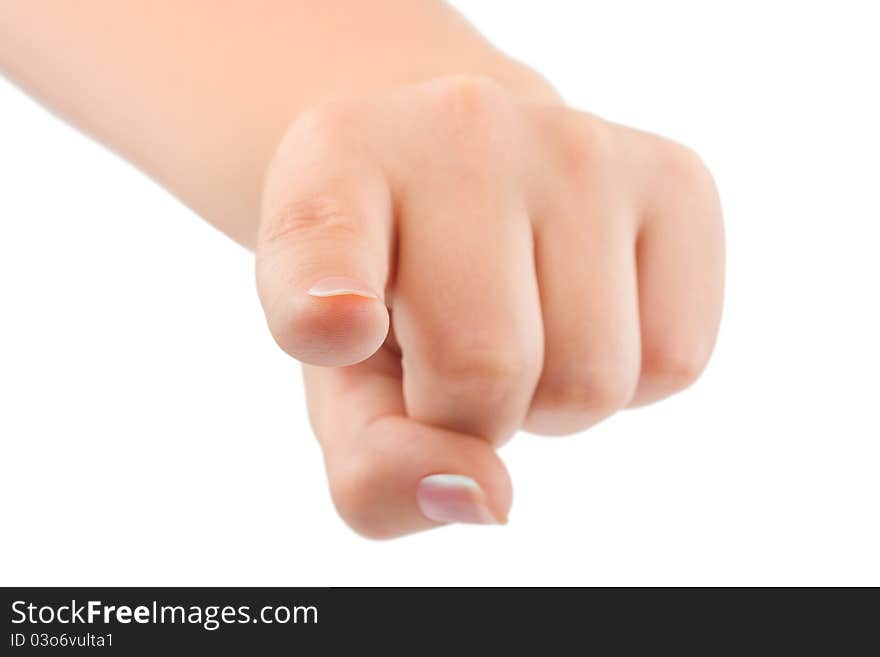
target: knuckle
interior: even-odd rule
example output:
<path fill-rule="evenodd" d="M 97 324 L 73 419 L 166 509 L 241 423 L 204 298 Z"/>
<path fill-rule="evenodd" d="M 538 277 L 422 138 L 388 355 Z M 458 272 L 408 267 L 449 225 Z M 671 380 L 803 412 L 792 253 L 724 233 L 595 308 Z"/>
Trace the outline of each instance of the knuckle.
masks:
<path fill-rule="evenodd" d="M 299 175 L 295 178 L 309 175 L 312 169 L 320 169 L 320 161 L 341 146 L 349 144 L 352 140 L 352 135 L 357 134 L 357 117 L 363 113 L 343 101 L 328 102 L 306 110 L 295 119 L 284 135 L 274 155 L 266 173 L 266 186 L 270 191 L 287 189 L 291 182 L 291 169 L 296 169 Z"/>
<path fill-rule="evenodd" d="M 455 108 L 472 115 L 479 115 L 483 112 L 493 108 L 500 100 L 504 94 L 503 88 L 488 76 L 477 74 L 461 74 L 445 79 L 442 83 L 442 90 L 447 101 L 453 104 Z"/>
<path fill-rule="evenodd" d="M 695 151 L 683 145 L 663 139 L 658 149 L 657 165 L 667 188 L 677 195 L 682 195 L 687 199 L 714 199 L 716 194 L 714 180 L 703 160 Z"/>
<path fill-rule="evenodd" d="M 387 479 L 382 461 L 372 456 L 370 451 L 364 450 L 354 457 L 350 455 L 340 460 L 338 465 L 329 472 L 329 477 L 332 500 L 340 516 L 347 525 L 358 534 L 368 538 L 385 538 L 388 534 L 381 516 L 384 506 L 377 496 L 383 489 L 382 482 Z"/>
<path fill-rule="evenodd" d="M 264 241 L 270 241 L 317 226 L 341 223 L 353 217 L 351 202 L 343 200 L 351 187 L 346 181 L 353 171 L 361 172 L 350 163 L 357 160 L 359 168 L 363 160 L 360 151 L 355 152 L 351 135 L 355 131 L 349 116 L 352 112 L 344 104 L 338 103 L 309 110 L 296 120 L 285 135 L 265 173 L 261 200 L 259 238 Z M 348 154 L 346 167 L 340 167 L 340 153 Z"/>
<path fill-rule="evenodd" d="M 284 201 L 267 210 L 267 220 L 262 227 L 261 241 L 266 244 L 272 244 L 294 235 L 299 236 L 319 228 L 322 233 L 338 237 L 356 232 L 354 221 L 355 214 L 344 202 L 334 197 L 313 195 Z"/>
<path fill-rule="evenodd" d="M 441 110 L 445 116 L 452 120 L 454 130 L 457 134 L 473 138 L 490 134 L 489 130 L 496 126 L 507 104 L 507 97 L 503 88 L 489 77 L 475 74 L 463 74 L 443 80 L 440 87 Z"/>
<path fill-rule="evenodd" d="M 612 128 L 607 122 L 595 117 L 569 111 L 565 111 L 559 122 L 560 130 L 560 146 L 563 171 L 576 180 L 588 179 L 607 168 L 613 160 L 614 142 Z"/>
<path fill-rule="evenodd" d="M 323 103 L 306 110 L 299 115 L 291 126 L 288 136 L 297 139 L 304 139 L 308 142 L 332 142 L 342 133 L 349 129 L 358 113 L 348 102 L 340 101 Z"/>
<path fill-rule="evenodd" d="M 665 348 L 655 349 L 643 354 L 642 375 L 650 379 L 669 394 L 683 390 L 691 385 L 698 379 L 704 368 L 708 359 L 696 350 L 682 350 Z"/>
<path fill-rule="evenodd" d="M 548 409 L 592 416 L 608 416 L 625 407 L 634 395 L 637 382 L 637 373 L 621 369 L 609 369 L 603 371 L 580 369 L 556 374 L 541 384 L 535 405 Z"/>
<path fill-rule="evenodd" d="M 491 397 L 503 397 L 510 389 L 518 386 L 531 377 L 539 368 L 539 363 L 524 349 L 501 349 L 496 346 L 485 347 L 457 339 L 446 338 L 440 348 L 433 349 L 429 359 L 429 366 L 436 376 L 443 380 L 462 386 L 463 390 L 472 391 L 475 387 Z"/>

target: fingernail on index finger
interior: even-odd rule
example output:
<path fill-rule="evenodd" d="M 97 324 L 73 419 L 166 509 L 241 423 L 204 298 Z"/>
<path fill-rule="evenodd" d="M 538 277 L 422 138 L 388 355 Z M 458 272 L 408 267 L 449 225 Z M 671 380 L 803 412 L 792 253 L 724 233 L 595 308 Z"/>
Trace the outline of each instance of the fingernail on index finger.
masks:
<path fill-rule="evenodd" d="M 417 499 L 421 512 L 428 518 L 437 522 L 448 523 L 456 522 L 474 524 L 506 524 L 506 518 L 498 518 L 490 511 L 486 494 L 476 481 L 469 477 L 453 474 L 435 474 L 423 478 L 418 485 Z"/>

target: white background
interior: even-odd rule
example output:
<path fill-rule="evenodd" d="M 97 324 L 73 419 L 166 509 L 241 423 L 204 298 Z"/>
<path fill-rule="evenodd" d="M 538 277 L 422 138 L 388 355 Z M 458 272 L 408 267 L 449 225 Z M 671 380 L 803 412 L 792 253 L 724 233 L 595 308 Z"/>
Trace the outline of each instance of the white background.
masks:
<path fill-rule="evenodd" d="M 273 346 L 255 296 L 251 256 L 199 220 L 135 170 L 49 115 L 6 82 L 0 81 L 0 584 L 354 585 L 372 584 L 880 584 L 880 424 L 877 405 L 880 326 L 880 152 L 877 21 L 870 2 L 550 1 L 505 3 L 471 0 L 459 5 L 499 46 L 544 72 L 574 104 L 604 116 L 671 136 L 701 151 L 717 178 L 725 208 L 729 243 L 728 294 L 719 346 L 704 379 L 675 400 L 621 415 L 582 435 L 557 440 L 522 435 L 502 450 L 517 490 L 510 525 L 504 528 L 456 527 L 383 543 L 360 539 L 337 520 L 327 492 L 320 453 L 307 425 L 298 367 Z"/>

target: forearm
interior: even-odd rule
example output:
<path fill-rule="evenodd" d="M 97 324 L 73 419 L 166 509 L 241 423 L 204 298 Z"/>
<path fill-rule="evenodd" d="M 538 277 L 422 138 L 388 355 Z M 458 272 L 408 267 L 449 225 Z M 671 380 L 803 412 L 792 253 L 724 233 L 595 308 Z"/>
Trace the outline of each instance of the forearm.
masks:
<path fill-rule="evenodd" d="M 207 220 L 247 247 L 254 245 L 263 173 L 283 132 L 300 111 L 329 97 L 365 93 L 451 73 L 476 72 L 490 75 L 525 93 L 544 92 L 543 82 L 495 50 L 450 7 L 436 0 L 384 0 L 378 3 L 331 0 L 206 1 L 82 0 L 75 2 L 0 2 L 0 69 L 51 108 L 144 170 Z"/>

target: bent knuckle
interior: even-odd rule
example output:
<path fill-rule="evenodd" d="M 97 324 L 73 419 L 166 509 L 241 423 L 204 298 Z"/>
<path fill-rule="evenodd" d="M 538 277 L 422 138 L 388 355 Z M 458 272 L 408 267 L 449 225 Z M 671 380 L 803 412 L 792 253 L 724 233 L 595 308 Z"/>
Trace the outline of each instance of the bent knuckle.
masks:
<path fill-rule="evenodd" d="M 308 143 L 332 143 L 341 135 L 348 132 L 353 126 L 360 113 L 350 102 L 337 100 L 330 102 L 325 102 L 302 112 L 293 123 L 285 139 L 289 141 L 304 141 Z"/>
<path fill-rule="evenodd" d="M 443 96 L 453 109 L 465 115 L 478 117 L 483 116 L 488 112 L 493 111 L 502 100 L 504 96 L 504 90 L 499 84 L 487 76 L 476 74 L 461 74 L 445 79 L 441 86 Z"/>
<path fill-rule="evenodd" d="M 638 377 L 636 372 L 623 368 L 606 368 L 601 370 L 585 368 L 573 368 L 569 371 L 558 373 L 542 383 L 536 399 L 536 405 L 543 408 L 593 416 L 608 416 L 625 407 L 634 395 Z"/>
<path fill-rule="evenodd" d="M 507 94 L 501 86 L 489 77 L 472 74 L 451 77 L 442 81 L 439 88 L 440 115 L 446 119 L 454 137 L 472 142 L 478 140 L 482 143 L 490 141 L 501 125 L 509 105 Z"/>
<path fill-rule="evenodd" d="M 643 355 L 642 375 L 669 394 L 686 389 L 698 379 L 705 367 L 708 357 L 702 354 L 697 349 L 673 349 L 665 348 L 655 348 Z"/>
<path fill-rule="evenodd" d="M 558 122 L 558 140 L 562 171 L 569 178 L 579 183 L 594 179 L 597 175 L 610 170 L 615 160 L 615 142 L 612 127 L 606 122 L 596 117 L 570 111 L 566 111 Z"/>
<path fill-rule="evenodd" d="M 695 201 L 716 202 L 717 193 L 714 180 L 708 168 L 698 153 L 686 146 L 667 140 L 662 140 L 657 150 L 658 168 L 667 189 L 677 198 L 689 200 L 691 204 Z"/>
<path fill-rule="evenodd" d="M 370 450 L 364 449 L 339 461 L 334 468 L 328 472 L 332 499 L 335 507 L 340 516 L 356 533 L 369 538 L 382 538 L 386 536 L 382 513 L 385 509 L 381 497 L 383 482 L 390 479 L 384 471 L 383 460 L 375 457 Z"/>
<path fill-rule="evenodd" d="M 504 396 L 510 389 L 518 387 L 530 378 L 540 365 L 527 349 L 510 348 L 506 349 L 495 346 L 483 346 L 464 340 L 446 338 L 440 348 L 434 349 L 430 356 L 429 365 L 436 376 L 445 381 L 454 383 L 470 393 L 477 389 L 490 396 Z"/>

